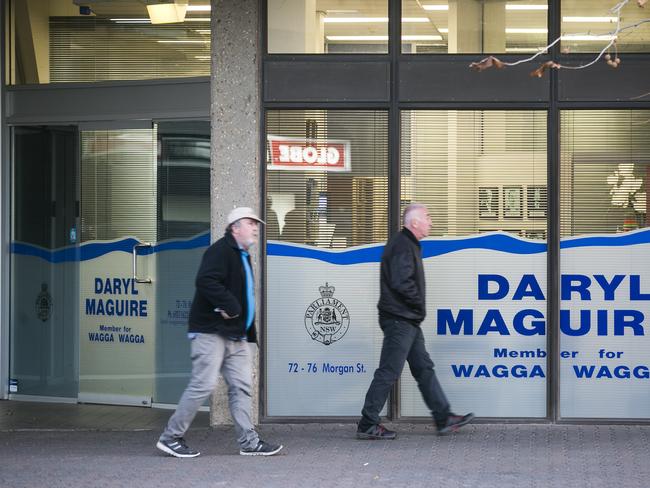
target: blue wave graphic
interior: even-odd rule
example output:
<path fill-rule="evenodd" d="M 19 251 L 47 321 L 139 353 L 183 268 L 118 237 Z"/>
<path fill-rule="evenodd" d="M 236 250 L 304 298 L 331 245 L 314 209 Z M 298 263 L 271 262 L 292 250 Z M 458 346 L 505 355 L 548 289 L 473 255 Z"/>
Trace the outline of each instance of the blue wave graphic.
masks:
<path fill-rule="evenodd" d="M 560 245 L 561 249 L 566 249 L 580 247 L 592 247 L 597 246 L 610 247 L 629 246 L 633 245 L 646 244 L 650 243 L 650 228 L 646 228 L 638 231 L 605 236 L 588 236 L 576 238 L 568 238 L 562 241 Z"/>
<path fill-rule="evenodd" d="M 428 258 L 469 249 L 482 249 L 515 254 L 535 254 L 547 252 L 546 241 L 533 241 L 521 239 L 507 233 L 494 233 L 464 238 L 454 239 L 428 240 L 422 241 L 423 257 Z M 316 248 L 297 244 L 277 242 L 267 242 L 267 255 L 311 259 L 317 260 L 337 265 L 347 265 L 380 262 L 384 244 L 379 244 L 340 251 Z M 75 262 L 90 260 L 114 252 L 131 253 L 134 245 L 139 242 L 133 237 L 113 242 L 95 242 L 53 250 L 47 250 L 37 246 L 16 242 L 11 244 L 10 249 L 14 254 L 38 257 L 52 263 Z M 620 247 L 650 243 L 650 227 L 624 234 L 574 237 L 563 239 L 560 244 L 561 249 L 598 246 L 603 247 Z M 162 242 L 150 248 L 143 248 L 138 252 L 143 255 L 174 250 L 187 250 L 210 246 L 210 236 L 207 232 L 186 240 L 173 240 Z"/>
<path fill-rule="evenodd" d="M 128 238 L 119 241 L 109 242 L 95 242 L 53 250 L 48 250 L 38 246 L 16 242 L 11 243 L 10 249 L 13 254 L 38 257 L 53 264 L 68 262 L 79 262 L 94 259 L 113 252 L 123 252 L 131 254 L 134 246 L 140 242 L 133 238 Z M 186 250 L 207 247 L 210 243 L 210 233 L 204 233 L 187 240 L 172 240 L 162 242 L 150 248 L 140 248 L 138 255 L 146 255 L 173 250 Z"/>
<path fill-rule="evenodd" d="M 545 241 L 533 241 L 520 239 L 510 234 L 502 233 L 495 233 L 459 239 L 427 240 L 421 242 L 422 246 L 423 258 L 429 258 L 467 249 L 482 249 L 521 255 L 543 253 L 547 252 L 547 245 Z M 332 264 L 345 265 L 380 262 L 383 249 L 383 244 L 343 251 L 335 251 L 310 247 L 289 243 L 269 242 L 267 246 L 267 255 L 314 259 Z M 618 246 L 626 246 L 650 243 L 650 228 L 638 231 L 608 236 L 589 236 L 565 239 L 560 242 L 561 249 L 601 246 L 605 247 Z"/>
<path fill-rule="evenodd" d="M 533 242 L 520 240 L 508 234 L 491 234 L 461 239 L 447 240 L 426 240 L 421 242 L 423 258 L 433 257 L 457 251 L 475 248 L 499 251 L 516 254 L 531 254 L 545 252 L 547 247 L 545 243 Z M 384 244 L 354 249 L 347 251 L 334 251 L 309 247 L 299 247 L 295 245 L 274 242 L 267 244 L 267 255 L 306 258 L 318 260 L 337 265 L 347 265 L 376 262 L 380 262 Z"/>
<path fill-rule="evenodd" d="M 353 249 L 346 251 L 332 251 L 323 249 L 294 246 L 290 244 L 276 243 L 267 243 L 267 256 L 279 256 L 305 258 L 318 260 L 337 265 L 346 265 L 373 262 L 379 262 L 381 259 L 381 255 L 384 246 L 380 245 L 364 248 Z"/>

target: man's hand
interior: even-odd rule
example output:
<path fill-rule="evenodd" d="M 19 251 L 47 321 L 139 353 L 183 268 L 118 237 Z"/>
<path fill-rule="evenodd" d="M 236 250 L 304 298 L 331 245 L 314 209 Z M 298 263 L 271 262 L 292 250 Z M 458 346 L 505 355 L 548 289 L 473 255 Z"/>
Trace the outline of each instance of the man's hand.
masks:
<path fill-rule="evenodd" d="M 220 310 L 220 313 L 222 317 L 226 320 L 232 319 L 238 317 L 238 315 L 230 316 L 224 311 L 222 310 Z"/>

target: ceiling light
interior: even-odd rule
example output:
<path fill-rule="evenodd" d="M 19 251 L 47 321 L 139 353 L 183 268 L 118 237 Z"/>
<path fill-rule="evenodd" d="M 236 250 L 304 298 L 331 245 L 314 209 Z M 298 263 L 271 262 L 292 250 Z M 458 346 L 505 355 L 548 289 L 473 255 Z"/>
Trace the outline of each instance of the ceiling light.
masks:
<path fill-rule="evenodd" d="M 540 4 L 534 5 L 533 4 L 529 5 L 509 4 L 506 4 L 505 9 L 513 11 L 525 11 L 544 10 L 548 10 L 548 5 L 544 5 Z"/>
<path fill-rule="evenodd" d="M 338 36 L 334 35 L 332 36 L 326 36 L 327 40 L 332 41 L 388 41 L 388 35 L 363 35 L 355 36 L 349 35 L 351 36 L 342 35 Z"/>
<path fill-rule="evenodd" d="M 563 22 L 586 23 L 614 23 L 618 21 L 618 17 L 563 17 L 562 20 Z"/>
<path fill-rule="evenodd" d="M 618 37 L 614 35 L 593 35 L 571 34 L 561 36 L 561 39 L 565 41 L 612 41 Z"/>
<path fill-rule="evenodd" d="M 207 55 L 197 55 L 193 58 L 200 60 L 207 60 L 211 59 L 211 56 Z"/>
<path fill-rule="evenodd" d="M 448 33 L 449 31 L 449 29 L 447 28 L 438 28 L 438 32 L 443 33 Z"/>
<path fill-rule="evenodd" d="M 210 18 L 208 17 L 186 17 L 185 20 L 185 22 L 210 22 Z"/>
<path fill-rule="evenodd" d="M 506 28 L 505 31 L 508 34 L 545 34 L 548 32 L 546 28 Z"/>
<path fill-rule="evenodd" d="M 325 17 L 323 20 L 324 23 L 388 23 L 388 18 L 384 17 Z"/>
<path fill-rule="evenodd" d="M 352 36 L 340 35 L 342 36 L 335 35 L 325 37 L 329 41 L 388 41 L 388 35 L 364 35 Z M 442 40 L 442 37 L 438 35 L 403 35 L 401 40 L 418 41 L 429 41 Z"/>
<path fill-rule="evenodd" d="M 111 18 L 110 20 L 116 23 L 128 24 L 149 24 L 151 23 L 150 19 L 146 18 Z"/>
<path fill-rule="evenodd" d="M 184 21 L 187 8 L 187 0 L 175 0 L 171 1 L 167 0 L 157 0 L 154 2 L 148 3 L 146 6 L 152 24 L 157 24 L 178 23 Z"/>
<path fill-rule="evenodd" d="M 323 19 L 324 23 L 388 23 L 389 18 L 385 17 L 326 17 Z M 405 17 L 401 19 L 403 23 L 428 23 L 429 19 L 426 17 Z"/>
<path fill-rule="evenodd" d="M 422 5 L 422 8 L 427 11 L 447 11 L 449 10 L 449 6 L 447 5 Z"/>
<path fill-rule="evenodd" d="M 159 43 L 168 44 L 209 44 L 210 40 L 208 39 L 204 39 L 206 40 L 160 40 L 156 41 Z"/>
<path fill-rule="evenodd" d="M 510 48 L 506 47 L 505 50 L 506 52 L 519 53 L 534 53 L 539 52 L 544 50 L 544 48 L 542 47 L 534 48 L 536 47 L 512 47 Z"/>
<path fill-rule="evenodd" d="M 442 36 L 438 35 L 403 35 L 402 38 L 403 41 L 437 41 L 442 40 Z"/>
<path fill-rule="evenodd" d="M 211 6 L 209 5 L 189 5 L 188 4 L 187 9 L 188 12 L 192 11 L 196 11 L 207 12 L 211 11 Z"/>

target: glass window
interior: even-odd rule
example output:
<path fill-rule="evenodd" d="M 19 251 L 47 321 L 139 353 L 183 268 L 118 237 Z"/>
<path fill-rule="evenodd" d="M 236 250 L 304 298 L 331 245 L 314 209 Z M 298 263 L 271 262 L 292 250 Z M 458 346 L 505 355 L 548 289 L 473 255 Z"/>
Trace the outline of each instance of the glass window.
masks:
<path fill-rule="evenodd" d="M 422 325 L 426 345 L 436 366 L 436 373 L 455 411 L 472 411 L 484 417 L 546 417 L 546 249 L 547 187 L 546 111 L 436 111 L 417 110 L 401 112 L 401 206 L 416 202 L 426 204 L 432 217 L 431 237 L 421 241 L 427 289 L 427 317 Z M 413 377 L 406 370 L 401 378 L 401 416 L 429 416 Z"/>
<path fill-rule="evenodd" d="M 562 20 L 561 28 L 562 32 L 562 50 L 567 53 L 600 52 L 611 40 L 616 33 L 617 27 L 617 15 L 612 10 L 616 3 L 608 0 L 563 0 L 561 4 Z M 620 26 L 621 30 L 617 36 L 617 50 L 624 52 L 650 52 L 650 24 L 641 22 L 648 17 L 647 9 L 638 8 L 637 2 L 629 2 L 621 11 Z"/>
<path fill-rule="evenodd" d="M 566 418 L 650 418 L 650 394 L 646 386 L 649 377 L 650 345 L 647 336 L 650 293 L 650 216 L 647 195 L 650 169 L 650 110 L 586 110 L 582 111 L 562 111 L 561 118 L 561 280 L 560 344 L 563 351 L 560 366 L 560 414 Z"/>
<path fill-rule="evenodd" d="M 50 0 L 34 2 L 13 1 L 8 43 L 13 48 L 9 56 L 9 84 L 41 84 L 53 82 L 86 82 L 206 76 L 210 74 L 210 22 L 209 1 L 191 1 L 182 21 L 166 24 L 152 24 L 145 2 L 130 0 L 110 2 L 89 2 L 89 6 L 79 6 L 72 2 Z"/>
<path fill-rule="evenodd" d="M 508 2 L 501 0 L 487 2 L 479 0 L 461 0 L 450 2 L 443 0 L 402 0 L 402 53 L 518 53 L 535 52 L 547 44 L 547 16 L 548 6 L 546 1 L 528 0 Z"/>
<path fill-rule="evenodd" d="M 388 53 L 388 0 L 269 0 L 267 4 L 268 26 L 268 53 Z"/>
<path fill-rule="evenodd" d="M 267 200 L 266 211 L 267 260 L 266 273 L 266 356 L 267 414 L 271 416 L 357 416 L 361 410 L 365 393 L 379 360 L 382 334 L 377 324 L 376 306 L 379 295 L 379 257 L 388 232 L 388 119 L 386 111 L 308 110 L 273 110 L 266 113 L 267 154 L 266 189 Z"/>

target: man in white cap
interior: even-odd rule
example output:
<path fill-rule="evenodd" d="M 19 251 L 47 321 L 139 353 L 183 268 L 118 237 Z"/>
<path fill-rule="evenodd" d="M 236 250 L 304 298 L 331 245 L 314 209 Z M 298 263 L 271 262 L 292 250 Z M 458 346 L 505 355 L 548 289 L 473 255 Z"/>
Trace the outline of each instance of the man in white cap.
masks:
<path fill-rule="evenodd" d="M 196 279 L 196 290 L 189 316 L 189 337 L 191 343 L 192 372 L 190 381 L 156 446 L 159 450 L 176 457 L 197 457 L 200 453 L 187 446 L 184 436 L 199 408 L 215 389 L 219 375 L 223 376 L 228 386 L 229 405 L 241 454 L 270 456 L 278 453 L 283 446 L 266 442 L 260 439 L 251 420 L 252 372 L 252 359 L 248 342 L 256 342 L 254 283 L 252 268 L 248 251 L 258 240 L 259 223 L 264 223 L 250 207 L 237 207 L 227 215 L 228 226 L 224 236 L 205 250 Z"/>

